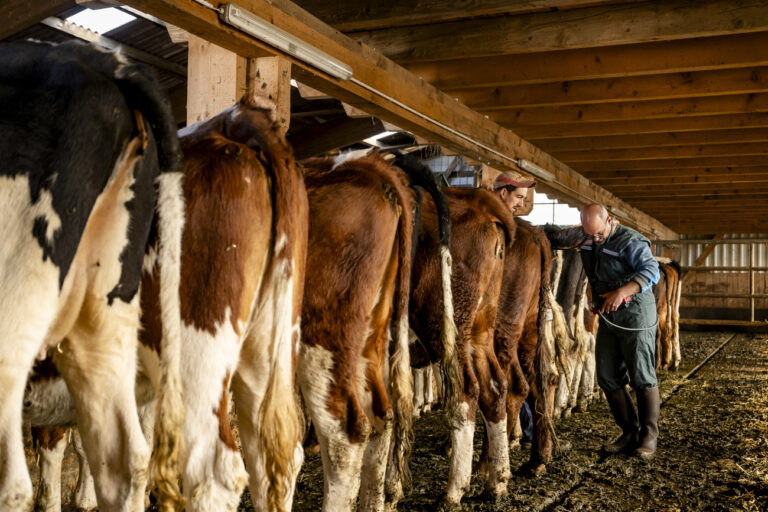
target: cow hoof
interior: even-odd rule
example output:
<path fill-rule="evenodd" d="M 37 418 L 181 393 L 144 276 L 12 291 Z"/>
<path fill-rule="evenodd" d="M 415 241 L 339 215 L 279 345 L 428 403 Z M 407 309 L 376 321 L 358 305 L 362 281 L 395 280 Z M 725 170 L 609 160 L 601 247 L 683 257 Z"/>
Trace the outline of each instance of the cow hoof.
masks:
<path fill-rule="evenodd" d="M 509 450 L 513 451 L 521 448 L 521 443 L 520 439 L 514 439 L 509 441 Z"/>
<path fill-rule="evenodd" d="M 521 449 L 524 451 L 530 451 L 532 448 L 532 442 L 528 441 L 525 441 L 520 444 Z"/>
<path fill-rule="evenodd" d="M 461 510 L 461 506 L 460 502 L 449 501 L 446 496 L 442 496 L 435 504 L 434 509 L 438 512 L 456 512 Z"/>
<path fill-rule="evenodd" d="M 522 468 L 524 474 L 526 474 L 532 477 L 538 477 L 542 475 L 546 472 L 546 464 L 542 463 L 528 461 Z"/>
<path fill-rule="evenodd" d="M 486 488 L 483 493 L 483 499 L 488 502 L 498 503 L 509 494 L 506 483 L 499 483 L 499 484 Z"/>
<path fill-rule="evenodd" d="M 569 419 L 572 413 L 572 410 L 570 408 L 563 411 L 562 416 L 563 419 Z"/>
<path fill-rule="evenodd" d="M 572 443 L 566 440 L 561 440 L 563 441 L 559 441 L 558 446 L 556 451 L 556 455 L 559 456 L 567 455 L 571 450 L 572 448 Z"/>

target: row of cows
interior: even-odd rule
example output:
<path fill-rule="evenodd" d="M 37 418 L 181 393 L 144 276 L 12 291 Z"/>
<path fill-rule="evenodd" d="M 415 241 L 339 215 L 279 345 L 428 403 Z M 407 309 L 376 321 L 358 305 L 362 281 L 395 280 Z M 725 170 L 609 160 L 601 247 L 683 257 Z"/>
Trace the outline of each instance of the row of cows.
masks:
<path fill-rule="evenodd" d="M 5 220 L 0 258 L 0 312 L 5 330 L 0 368 L 0 510 L 29 510 L 34 498 L 22 444 L 22 418 L 32 423 L 49 471 L 38 497 L 44 508 L 60 506 L 55 471 L 67 438 L 56 428 L 77 423 L 83 455 L 76 505 L 107 510 L 144 510 L 147 486 L 154 487 L 160 510 L 235 510 L 246 483 L 256 510 L 289 510 L 303 454 L 304 411 L 317 434 L 324 465 L 324 510 L 380 510 L 407 492 L 414 403 L 411 368 L 438 369 L 451 429 L 452 453 L 445 500 L 458 504 L 472 477 L 472 441 L 478 407 L 486 426 L 487 440 L 480 468 L 491 496 L 505 494 L 509 475 L 509 439 L 519 439 L 519 414 L 523 401 L 532 396 L 535 431 L 530 467 L 540 473 L 552 457 L 558 380 L 588 382 L 562 352 L 578 353 L 586 369 L 590 347 L 567 345 L 587 327 L 583 284 L 570 317 L 551 313 L 561 286 L 551 287 L 552 252 L 546 233 L 518 219 L 493 191 L 437 188 L 430 170 L 418 161 L 355 153 L 295 163 L 269 103 L 255 97 L 176 134 L 168 104 L 148 70 L 88 45 L 23 42 L 1 45 L 0 140 L 5 157 L 0 172 L 0 209 Z M 230 392 L 235 405 L 242 455 L 230 424 Z"/>

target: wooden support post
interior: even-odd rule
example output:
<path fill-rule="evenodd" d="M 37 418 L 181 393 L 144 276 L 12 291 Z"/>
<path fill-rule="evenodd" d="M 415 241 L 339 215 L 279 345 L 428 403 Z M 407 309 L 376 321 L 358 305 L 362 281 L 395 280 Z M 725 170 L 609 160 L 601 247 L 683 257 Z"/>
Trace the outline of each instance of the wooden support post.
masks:
<path fill-rule="evenodd" d="M 707 258 L 714 250 L 717 246 L 717 242 L 723 238 L 723 234 L 718 234 L 712 239 L 712 243 L 708 244 L 702 251 L 691 267 L 698 267 L 702 265 Z M 694 273 L 695 272 L 688 272 L 681 278 L 681 285 L 687 282 Z"/>
<path fill-rule="evenodd" d="M 187 123 L 188 125 L 208 119 L 237 102 L 246 91 L 246 60 L 233 53 L 196 36 L 190 33 L 188 47 Z"/>
<path fill-rule="evenodd" d="M 290 122 L 291 69 L 292 65 L 290 61 L 283 57 L 263 57 L 248 59 L 248 94 L 265 96 L 275 103 L 277 120 L 281 125 L 283 135 L 287 132 Z"/>

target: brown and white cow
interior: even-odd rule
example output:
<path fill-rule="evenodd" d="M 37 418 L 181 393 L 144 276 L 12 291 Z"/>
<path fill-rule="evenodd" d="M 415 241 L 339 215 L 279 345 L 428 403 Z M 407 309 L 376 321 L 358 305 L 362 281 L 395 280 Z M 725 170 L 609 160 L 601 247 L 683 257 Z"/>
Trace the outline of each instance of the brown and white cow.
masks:
<path fill-rule="evenodd" d="M 449 206 L 452 226 L 450 251 L 453 262 L 453 272 L 451 280 L 457 338 L 456 342 L 459 366 L 459 391 L 456 406 L 448 408 L 451 422 L 451 464 L 445 500 L 449 503 L 458 503 L 470 484 L 476 409 L 479 403 L 489 435 L 490 452 L 494 455 L 488 469 L 487 490 L 498 495 L 506 491 L 506 482 L 510 476 L 504 406 L 507 389 L 507 376 L 497 360 L 493 339 L 499 296 L 506 253 L 514 238 L 516 226 L 511 212 L 495 194 L 486 190 L 445 188 L 444 192 Z M 423 199 L 418 251 L 414 260 L 410 314 L 411 326 L 421 342 L 411 346 L 412 365 L 422 367 L 442 360 L 444 348 L 441 338 L 441 302 L 438 298 L 442 285 L 439 260 L 434 249 L 439 245 L 437 212 L 433 202 Z M 446 382 L 450 384 L 451 376 L 448 371 Z"/>
<path fill-rule="evenodd" d="M 413 196 L 406 174 L 375 153 L 353 152 L 334 158 L 311 159 L 304 162 L 310 210 L 310 223 L 305 294 L 302 316 L 302 339 L 298 363 L 298 381 L 320 445 L 325 483 L 323 511 L 353 511 L 359 494 L 362 510 L 382 510 L 384 506 L 384 486 L 391 439 L 398 471 L 405 472 L 411 442 L 412 386 L 408 353 L 408 325 L 407 321 L 412 235 Z M 393 353 L 389 355 L 391 323 L 395 334 Z"/>
<path fill-rule="evenodd" d="M 497 416 L 488 419 L 491 424 L 503 420 L 507 421 L 507 434 L 517 446 L 522 433 L 519 423 L 520 408 L 530 393 L 533 398 L 534 437 L 530 460 L 528 466 L 535 474 L 541 473 L 552 455 L 552 436 L 551 411 L 557 374 L 553 361 L 553 348 L 551 314 L 549 303 L 550 287 L 551 248 L 544 232 L 522 219 L 516 219 L 517 229 L 514 242 L 507 252 L 504 262 L 504 271 L 501 291 L 499 299 L 494 338 L 495 349 L 498 361 L 508 380 L 508 390 L 506 398 L 506 410 L 501 410 L 501 405 L 494 411 Z M 488 453 L 483 462 L 487 464 L 493 453 Z"/>
<path fill-rule="evenodd" d="M 307 202 L 302 177 L 294 165 L 291 151 L 274 120 L 274 106 L 260 98 L 245 100 L 209 120 L 181 131 L 184 170 L 185 228 L 181 248 L 181 279 L 178 291 L 181 297 L 182 343 L 181 363 L 184 389 L 186 455 L 183 474 L 183 487 L 187 510 L 236 510 L 248 478 L 252 501 L 258 510 L 289 510 L 295 482 L 303 457 L 300 441 L 303 421 L 294 389 L 294 364 L 299 336 L 299 315 L 303 291 L 307 228 Z M 140 356 L 143 370 L 156 390 L 163 385 L 156 376 L 160 335 L 166 320 L 157 304 L 162 300 L 161 276 L 157 272 L 157 244 L 151 243 L 145 257 L 141 291 L 142 322 Z M 239 430 L 248 470 L 247 474 L 230 426 L 228 411 L 230 384 L 238 413 Z M 140 404 L 152 399 L 151 393 L 137 393 Z M 33 413 L 44 413 L 34 409 L 30 398 L 29 420 L 36 421 Z"/>
<path fill-rule="evenodd" d="M 657 304 L 657 312 L 659 321 L 656 336 L 656 368 L 675 369 L 680 365 L 681 357 L 679 339 L 679 306 L 681 290 L 681 267 L 678 263 L 668 258 L 656 257 L 660 271 L 660 280 L 653 289 Z"/>
<path fill-rule="evenodd" d="M 0 324 L 4 328 L 0 349 L 0 510 L 26 510 L 31 506 L 32 490 L 21 441 L 22 404 L 26 379 L 36 355 L 55 345 L 56 363 L 71 393 L 102 510 L 143 510 L 150 452 L 140 427 L 133 395 L 139 310 L 138 292 L 142 260 L 153 219 L 157 215 L 160 245 L 156 258 L 163 281 L 160 307 L 168 322 L 162 334 L 163 360 L 159 366 L 164 381 L 157 467 L 172 477 L 181 415 L 178 378 L 178 286 L 182 201 L 180 192 L 179 149 L 173 118 L 154 75 L 144 67 L 130 64 L 121 55 L 76 42 L 54 45 L 27 41 L 0 44 L 0 152 L 4 156 L 0 168 L 0 240 Z"/>

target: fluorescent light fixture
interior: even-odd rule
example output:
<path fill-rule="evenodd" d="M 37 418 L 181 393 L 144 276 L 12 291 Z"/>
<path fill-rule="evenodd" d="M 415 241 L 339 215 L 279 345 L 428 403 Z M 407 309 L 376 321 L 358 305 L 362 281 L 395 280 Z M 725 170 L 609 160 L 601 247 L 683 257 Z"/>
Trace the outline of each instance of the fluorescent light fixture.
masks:
<path fill-rule="evenodd" d="M 517 165 L 522 169 L 532 174 L 537 177 L 547 181 L 555 181 L 556 179 L 554 174 L 525 159 L 517 159 Z"/>
<path fill-rule="evenodd" d="M 136 19 L 136 17 L 120 10 L 116 8 L 111 7 L 97 10 L 86 9 L 76 14 L 66 18 L 66 20 L 98 34 L 103 34 L 115 29 Z"/>
<path fill-rule="evenodd" d="M 220 17 L 223 22 L 238 29 L 267 44 L 332 76 L 341 80 L 349 80 L 353 74 L 353 68 L 284 30 L 279 28 L 262 18 L 232 3 L 226 3 L 221 6 Z"/>

